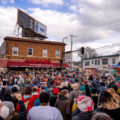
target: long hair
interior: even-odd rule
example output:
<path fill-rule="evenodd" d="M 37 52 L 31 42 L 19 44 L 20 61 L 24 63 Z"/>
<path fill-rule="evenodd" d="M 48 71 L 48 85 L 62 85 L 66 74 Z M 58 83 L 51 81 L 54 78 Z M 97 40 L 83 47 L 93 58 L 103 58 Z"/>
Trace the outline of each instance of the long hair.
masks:
<path fill-rule="evenodd" d="M 97 114 L 96 112 L 95 116 L 94 114 L 91 120 L 113 120 L 109 117 L 111 116 L 106 115 L 108 114 L 98 112 Z"/>
<path fill-rule="evenodd" d="M 116 99 L 114 99 L 114 98 L 110 93 L 106 91 L 102 91 L 100 94 L 99 98 L 99 102 L 100 106 L 101 107 L 108 110 L 111 110 L 119 108 L 119 105 Z"/>
<path fill-rule="evenodd" d="M 68 91 L 64 89 L 64 90 L 61 91 L 58 95 L 58 99 L 60 99 L 60 98 L 65 96 L 68 92 Z"/>

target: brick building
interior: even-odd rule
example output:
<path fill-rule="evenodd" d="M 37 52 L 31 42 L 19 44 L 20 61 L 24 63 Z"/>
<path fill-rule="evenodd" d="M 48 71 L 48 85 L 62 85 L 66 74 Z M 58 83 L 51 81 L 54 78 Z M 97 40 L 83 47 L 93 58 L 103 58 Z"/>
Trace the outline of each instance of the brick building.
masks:
<path fill-rule="evenodd" d="M 27 68 L 25 67 L 34 68 L 60 68 L 60 63 L 64 62 L 64 58 L 65 46 L 66 44 L 62 42 L 49 41 L 41 40 L 30 39 L 22 38 L 10 37 L 6 37 L 5 36 L 4 41 L 0 48 L 0 68 Z M 63 67 L 68 67 L 67 65 L 63 63 Z"/>

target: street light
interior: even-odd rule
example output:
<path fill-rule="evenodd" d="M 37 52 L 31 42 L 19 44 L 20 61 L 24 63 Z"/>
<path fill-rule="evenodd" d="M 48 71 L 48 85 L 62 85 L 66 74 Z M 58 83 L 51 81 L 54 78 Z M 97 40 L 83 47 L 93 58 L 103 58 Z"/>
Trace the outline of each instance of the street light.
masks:
<path fill-rule="evenodd" d="M 68 37 L 64 37 L 62 40 L 63 43 L 65 39 L 68 39 Z"/>

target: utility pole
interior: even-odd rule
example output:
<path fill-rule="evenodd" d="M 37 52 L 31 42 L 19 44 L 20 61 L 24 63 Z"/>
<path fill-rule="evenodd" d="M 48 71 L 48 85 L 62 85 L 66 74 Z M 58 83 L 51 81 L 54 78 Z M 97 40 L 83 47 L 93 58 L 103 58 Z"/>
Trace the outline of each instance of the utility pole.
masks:
<path fill-rule="evenodd" d="M 73 37 L 78 37 L 71 34 L 70 36 L 71 38 L 71 52 L 72 58 L 73 60 L 72 50 L 73 52 Z M 72 66 L 72 60 L 71 61 L 71 68 Z"/>
<path fill-rule="evenodd" d="M 63 68 L 64 56 L 65 56 L 64 51 L 64 46 L 62 46 L 62 60 L 60 60 L 60 68 L 64 69 Z M 62 40 L 63 44 L 64 42 L 65 41 L 63 40 L 68 39 L 68 37 L 64 37 Z"/>

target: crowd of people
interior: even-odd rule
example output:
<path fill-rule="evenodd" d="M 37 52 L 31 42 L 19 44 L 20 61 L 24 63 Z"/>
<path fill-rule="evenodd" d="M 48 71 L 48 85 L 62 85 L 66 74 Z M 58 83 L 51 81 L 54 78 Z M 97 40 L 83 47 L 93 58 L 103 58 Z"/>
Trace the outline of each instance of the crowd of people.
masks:
<path fill-rule="evenodd" d="M 54 70 L 48 70 L 38 71 L 40 70 L 32 71 L 0 71 L 0 120 L 120 120 L 120 76 L 115 74 L 114 75 L 110 75 L 106 73 L 102 74 L 99 72 L 96 73 L 96 75 L 85 76 L 85 74 L 80 72 L 77 70 L 65 70 L 60 71 Z"/>

